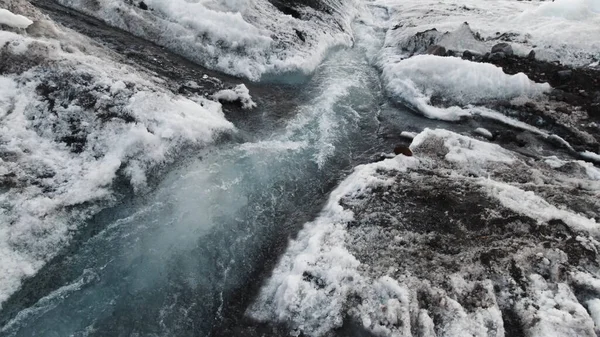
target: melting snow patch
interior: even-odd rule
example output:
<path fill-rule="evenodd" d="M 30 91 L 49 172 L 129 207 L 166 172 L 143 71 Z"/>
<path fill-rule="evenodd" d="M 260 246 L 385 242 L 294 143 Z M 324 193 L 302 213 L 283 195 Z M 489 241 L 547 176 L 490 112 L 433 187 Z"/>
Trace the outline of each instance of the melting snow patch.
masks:
<path fill-rule="evenodd" d="M 381 171 L 405 171 L 410 167 L 416 167 L 419 161 L 411 157 L 398 156 L 381 162 L 360 166 L 332 192 L 326 205 L 317 219 L 312 222 L 305 224 L 304 228 L 291 243 L 256 300 L 249 310 L 249 314 L 254 318 L 261 321 L 276 321 L 289 322 L 294 329 L 298 329 L 311 336 L 320 336 L 337 327 L 341 327 L 343 320 L 343 311 L 348 297 L 363 280 L 357 269 L 360 263 L 356 259 L 345 247 L 347 223 L 353 219 L 353 213 L 340 204 L 343 199 L 354 200 L 374 188 L 390 184 L 395 180 L 384 174 L 377 173 Z M 392 286 L 394 282 L 383 278 L 381 282 L 382 288 Z M 390 315 L 391 320 L 400 319 Z"/>

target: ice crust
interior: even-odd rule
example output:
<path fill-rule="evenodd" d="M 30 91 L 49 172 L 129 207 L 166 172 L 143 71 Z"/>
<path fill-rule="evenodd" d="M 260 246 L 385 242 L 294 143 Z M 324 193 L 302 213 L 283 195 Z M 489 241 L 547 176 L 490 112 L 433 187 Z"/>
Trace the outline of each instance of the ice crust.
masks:
<path fill-rule="evenodd" d="M 468 105 L 500 100 L 509 100 L 518 97 L 535 97 L 550 90 L 550 86 L 546 84 L 539 84 L 532 81 L 524 74 L 508 75 L 504 73 L 502 69 L 490 64 L 478 63 L 451 57 L 442 57 L 430 55 L 418 55 L 396 63 L 384 64 L 383 69 L 383 77 L 387 90 L 391 96 L 409 104 L 421 112 L 427 117 L 448 120 L 456 120 L 463 116 L 473 114 L 468 110 Z M 432 106 L 431 100 L 434 95 L 448 100 L 449 108 Z"/>
<path fill-rule="evenodd" d="M 0 80 L 0 304 L 19 288 L 22 279 L 31 276 L 64 247 L 80 224 L 98 211 L 123 197 L 114 190 L 126 188 L 136 192 L 146 191 L 149 172 L 156 172 L 179 156 L 186 148 L 203 147 L 212 142 L 221 133 L 234 131 L 233 125 L 225 119 L 220 104 L 200 97 L 188 98 L 171 93 L 158 78 L 117 62 L 112 56 L 73 32 L 60 31 L 57 39 L 43 37 L 34 38 L 0 30 L 0 40 L 5 58 L 11 62 Z"/>
<path fill-rule="evenodd" d="M 321 63 L 330 48 L 337 46 L 350 46 L 352 42 L 350 23 L 354 15 L 355 1 L 324 1 L 325 6 L 331 6 L 331 15 L 305 6 L 300 9 L 301 18 L 297 18 L 280 11 L 267 0 L 241 0 L 237 1 L 219 0 L 188 1 L 182 0 L 145 0 L 150 10 L 142 10 L 135 5 L 122 0 L 107 0 L 99 1 L 92 5 L 86 0 L 57 0 L 62 4 L 103 20 L 109 24 L 122 29 L 166 47 L 202 65 L 234 75 L 246 77 L 253 80 L 259 80 L 264 74 L 276 74 L 284 72 L 310 73 Z"/>

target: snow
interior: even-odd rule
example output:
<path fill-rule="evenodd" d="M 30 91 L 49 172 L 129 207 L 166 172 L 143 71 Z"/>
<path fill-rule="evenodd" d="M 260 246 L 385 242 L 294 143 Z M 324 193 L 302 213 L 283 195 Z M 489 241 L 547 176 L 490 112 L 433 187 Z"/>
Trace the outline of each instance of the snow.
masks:
<path fill-rule="evenodd" d="M 460 107 L 472 104 L 483 103 L 496 100 L 509 100 L 520 96 L 535 97 L 550 90 L 550 86 L 546 84 L 539 84 L 532 81 L 524 74 L 508 75 L 504 73 L 502 69 L 493 65 L 473 62 L 452 57 L 442 57 L 430 55 L 418 55 L 396 63 L 384 64 L 383 69 L 383 77 L 386 89 L 392 97 L 409 104 L 429 118 L 449 120 L 456 120 L 465 115 L 470 115 L 469 111 Z M 447 108 L 433 107 L 431 100 L 435 95 L 449 101 L 453 106 Z"/>
<path fill-rule="evenodd" d="M 486 168 L 489 163 L 504 163 L 509 164 L 514 162 L 515 158 L 511 152 L 497 145 L 457 134 L 453 132 L 441 129 L 431 130 L 433 129 L 426 129 L 415 137 L 411 145 L 411 149 L 415 152 L 417 148 L 424 146 L 433 139 L 439 139 L 443 140 L 443 145 L 447 151 L 444 157 L 447 161 L 460 164 L 463 169 L 468 169 L 472 171 L 480 171 Z"/>
<path fill-rule="evenodd" d="M 356 270 L 360 263 L 348 251 L 344 245 L 346 233 L 345 229 L 346 223 L 352 220 L 354 214 L 339 204 L 344 199 L 354 199 L 368 192 L 373 188 L 390 184 L 393 180 L 377 171 L 404 171 L 419 164 L 417 159 L 410 157 L 398 156 L 376 163 L 359 166 L 331 194 L 327 203 L 318 218 L 306 224 L 295 240 L 291 241 L 286 252 L 282 257 L 269 280 L 263 287 L 258 297 L 248 312 L 253 318 L 262 321 L 284 321 L 292 323 L 292 328 L 301 330 L 311 336 L 320 336 L 341 325 L 343 321 L 342 310 L 345 304 L 345 300 L 362 279 Z M 314 287 L 312 282 L 321 282 L 324 287 Z"/>
<path fill-rule="evenodd" d="M 209 68 L 219 70 L 232 75 L 243 76 L 252 80 L 258 80 L 265 75 L 288 72 L 311 73 L 322 61 L 330 49 L 337 46 L 350 46 L 352 42 L 350 30 L 350 23 L 354 15 L 355 0 L 341 3 L 331 2 L 332 15 L 306 7 L 301 7 L 300 11 L 303 17 L 295 18 L 278 11 L 268 0 L 240 0 L 236 1 L 222 0 L 189 1 L 183 0 L 150 0 L 144 1 L 151 10 L 143 11 L 134 4 L 118 0 L 109 0 L 97 2 L 97 6 L 90 6 L 88 0 L 58 0 L 63 5 L 73 8 L 100 19 L 111 25 L 152 41 Z M 329 7 L 329 1 L 324 4 Z"/>
<path fill-rule="evenodd" d="M 213 99 L 220 101 L 235 102 L 240 102 L 243 109 L 251 109 L 256 107 L 256 103 L 253 101 L 248 89 L 244 84 L 240 84 L 232 89 L 227 89 L 219 91 L 213 95 Z"/>
<path fill-rule="evenodd" d="M 402 131 L 400 135 L 401 137 L 409 139 L 413 139 L 419 134 L 415 132 L 403 131 Z"/>
<path fill-rule="evenodd" d="M 588 231 L 593 234 L 598 234 L 600 228 L 597 223 L 593 218 L 589 218 L 565 209 L 560 209 L 548 202 L 531 191 L 526 191 L 517 187 L 501 182 L 486 179 L 479 182 L 486 188 L 488 195 L 498 200 L 504 206 L 520 214 L 522 214 L 542 222 L 546 222 L 555 219 L 559 219 L 563 221 L 574 229 Z"/>
<path fill-rule="evenodd" d="M 590 151 L 585 151 L 580 153 L 580 155 L 584 158 L 590 160 L 594 162 L 600 163 L 600 154 L 595 153 Z"/>
<path fill-rule="evenodd" d="M 437 287 L 433 278 L 419 278 L 403 268 L 412 261 L 403 261 L 399 252 L 412 246 L 415 251 L 407 253 L 416 258 L 429 246 L 418 246 L 419 239 L 428 242 L 433 233 L 423 234 L 404 229 L 408 225 L 419 229 L 419 224 L 407 224 L 400 211 L 393 225 L 377 229 L 355 219 L 375 217 L 380 210 L 360 207 L 377 186 L 380 193 L 410 177 L 421 177 L 407 185 L 421 181 L 424 189 L 437 189 L 435 182 L 425 183 L 430 180 L 449 179 L 461 185 L 471 184 L 506 208 L 547 225 L 550 220 L 560 219 L 578 233 L 598 235 L 598 224 L 593 220 L 569 210 L 565 205 L 555 206 L 536 193 L 524 190 L 520 180 L 528 174 L 543 174 L 551 187 L 548 195 L 554 195 L 557 188 L 572 188 L 573 184 L 586 182 L 585 178 L 552 170 L 568 163 L 552 156 L 539 164 L 499 146 L 442 129 L 426 129 L 415 137 L 411 145 L 414 157 L 398 156 L 381 162 L 358 166 L 333 192 L 318 218 L 306 224 L 295 239 L 289 243 L 288 248 L 247 313 L 256 320 L 288 324 L 294 333 L 317 337 L 324 336 L 342 325 L 344 317 L 356 320 L 367 330 L 379 336 L 443 335 L 448 336 L 504 336 L 506 332 L 502 307 L 511 306 L 519 320 L 524 322 L 524 333 L 529 336 L 594 336 L 593 309 L 596 302 L 586 302 L 591 317 L 575 296 L 570 285 L 556 280 L 556 276 L 547 277 L 524 271 L 526 285 L 522 293 L 515 289 L 505 293 L 495 291 L 496 280 L 486 278 L 490 271 L 478 269 L 465 261 L 460 272 L 439 276 L 444 288 Z M 560 266 L 565 266 L 568 256 L 559 250 L 540 251 L 526 247 L 529 243 L 518 242 L 525 247 L 515 253 L 515 263 L 527 263 L 534 256 L 544 267 L 561 275 Z M 595 276 L 583 272 L 572 278 L 578 282 L 599 286 L 600 282 Z M 446 258 L 463 260 L 463 251 Z M 354 214 L 355 207 L 374 214 Z M 383 240 L 391 240 L 385 248 L 377 249 L 372 245 L 387 244 Z M 474 252 L 475 259 L 490 247 Z M 423 307 L 420 295 L 427 298 Z M 578 183 L 568 179 L 582 179 Z"/>
<path fill-rule="evenodd" d="M 22 29 L 26 28 L 34 22 L 28 18 L 24 16 L 15 14 L 5 9 L 0 8 L 0 24 L 7 25 L 16 28 L 20 28 Z"/>
<path fill-rule="evenodd" d="M 493 134 L 488 130 L 480 127 L 480 128 L 475 129 L 475 133 L 480 135 L 488 139 L 492 139 L 493 138 Z"/>
<path fill-rule="evenodd" d="M 233 125 L 226 120 L 219 104 L 200 97 L 185 97 L 172 94 L 158 78 L 114 61 L 111 55 L 94 46 L 75 33 L 64 31 L 64 40 L 30 38 L 0 30 L 0 41 L 7 42 L 4 52 L 31 61 L 29 69 L 10 71 L 0 76 L 0 181 L 3 187 L 0 196 L 0 304 L 20 287 L 22 279 L 32 275 L 65 246 L 80 224 L 100 210 L 115 203 L 120 197 L 114 191 L 118 179 L 138 194 L 147 190 L 147 180 L 149 172 L 157 172 L 181 155 L 186 148 L 199 148 L 210 144 L 221 133 L 234 131 Z"/>

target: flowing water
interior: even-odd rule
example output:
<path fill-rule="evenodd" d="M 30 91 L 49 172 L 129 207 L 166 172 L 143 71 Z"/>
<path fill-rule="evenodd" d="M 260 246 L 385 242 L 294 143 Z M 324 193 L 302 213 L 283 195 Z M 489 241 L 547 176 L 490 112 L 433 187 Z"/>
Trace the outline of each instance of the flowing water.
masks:
<path fill-rule="evenodd" d="M 43 271 L 27 282 L 21 291 L 7 303 L 0 315 L 2 336 L 196 336 L 230 334 L 232 326 L 241 325 L 245 308 L 287 244 L 303 224 L 317 216 L 328 194 L 356 165 L 374 160 L 382 152 L 389 152 L 399 141 L 399 133 L 404 130 L 447 125 L 442 122 L 427 120 L 389 102 L 382 91 L 378 72 L 370 60 L 369 54 L 382 41 L 383 35 L 361 24 L 355 24 L 357 40 L 354 48 L 333 51 L 310 79 L 298 85 L 296 78 L 275 78 L 273 83 L 255 86 L 254 93 L 273 100 L 242 116 L 237 116 L 238 136 L 191 155 L 166 176 L 151 194 L 135 198 L 102 213 L 89 222 L 86 235 L 80 235 L 66 252 L 48 264 Z M 299 92 L 278 102 L 277 90 L 291 90 Z"/>

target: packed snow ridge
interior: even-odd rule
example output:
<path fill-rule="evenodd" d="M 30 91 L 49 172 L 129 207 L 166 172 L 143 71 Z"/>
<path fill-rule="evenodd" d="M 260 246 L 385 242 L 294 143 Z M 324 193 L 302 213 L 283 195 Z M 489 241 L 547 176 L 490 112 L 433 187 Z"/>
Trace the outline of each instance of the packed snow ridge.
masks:
<path fill-rule="evenodd" d="M 19 288 L 22 279 L 31 276 L 64 247 L 80 225 L 92 215 L 123 197 L 114 188 L 127 188 L 134 193 L 146 191 L 149 172 L 160 172 L 164 166 L 180 156 L 186 149 L 203 147 L 214 141 L 220 133 L 234 131 L 233 125 L 225 119 L 219 103 L 197 96 L 184 97 L 173 93 L 163 86 L 163 81 L 139 70 L 119 63 L 115 56 L 72 31 L 60 28 L 47 19 L 41 19 L 30 26 L 47 27 L 36 31 L 36 37 L 0 30 L 0 45 L 4 46 L 0 58 L 0 304 Z M 1 13 L 3 22 L 19 28 L 28 27 L 31 20 L 3 9 Z M 35 12 L 33 8 L 23 2 L 22 9 Z M 244 99 L 251 101 L 246 89 Z"/>

